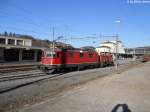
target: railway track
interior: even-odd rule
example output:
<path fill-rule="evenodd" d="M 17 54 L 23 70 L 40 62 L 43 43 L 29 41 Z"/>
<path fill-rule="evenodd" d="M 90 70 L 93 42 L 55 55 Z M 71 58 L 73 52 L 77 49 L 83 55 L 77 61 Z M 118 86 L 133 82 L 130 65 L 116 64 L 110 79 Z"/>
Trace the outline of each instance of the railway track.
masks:
<path fill-rule="evenodd" d="M 0 94 L 14 90 L 28 85 L 33 84 L 37 82 L 39 82 L 45 80 L 50 79 L 52 80 L 56 78 L 57 80 L 57 76 L 59 79 L 59 76 L 66 74 L 67 72 L 52 74 L 47 74 L 37 69 L 34 70 L 22 71 L 13 72 L 9 73 L 7 73 L 0 75 Z M 74 74 L 71 75 L 63 77 L 60 78 L 68 78 L 73 76 Z M 94 71 L 95 73 L 95 70 Z"/>
<path fill-rule="evenodd" d="M 21 79 L 30 78 L 36 77 L 45 76 L 49 74 L 41 73 L 27 73 L 25 74 L 9 75 L 7 76 L 5 75 L 0 77 L 0 82 L 9 81 Z"/>
<path fill-rule="evenodd" d="M 0 94 L 14 90 L 18 88 L 20 88 L 34 83 L 39 82 L 43 80 L 50 79 L 52 79 L 59 76 L 63 75 L 65 73 L 53 74 L 49 75 L 44 73 L 28 73 L 30 74 L 14 75 L 6 77 L 2 77 L 0 78 L 0 82 L 1 84 L 6 82 L 7 84 L 9 80 L 10 85 L 11 83 L 14 85 L 12 85 L 8 87 L 0 88 Z M 12 82 L 19 81 L 22 80 L 21 82 L 23 83 L 13 84 Z M 28 81 L 26 80 L 29 79 Z"/>
<path fill-rule="evenodd" d="M 9 81 L 20 79 L 23 79 L 36 77 L 45 76 L 49 74 L 46 74 L 38 69 L 37 66 L 39 64 L 19 64 L 21 65 L 16 64 L 16 65 L 14 64 L 12 65 L 6 65 L 0 66 L 0 82 Z"/>
<path fill-rule="evenodd" d="M 37 65 L 23 65 L 17 66 L 19 65 L 15 66 L 14 65 L 12 66 L 0 66 L 0 75 L 3 75 L 4 73 L 8 73 L 21 71 L 34 70 L 35 70 L 37 69 Z"/>
<path fill-rule="evenodd" d="M 12 65 L 14 66 L 0 66 L 0 82 L 15 80 L 20 79 L 25 79 L 29 78 L 38 77 L 50 75 L 55 75 L 53 74 L 47 74 L 41 71 L 37 68 L 37 65 L 24 65 L 16 66 Z"/>
<path fill-rule="evenodd" d="M 62 73 L 58 74 L 47 74 L 43 72 L 37 68 L 37 65 L 23 65 L 21 66 L 15 66 L 1 67 L 0 65 L 0 85 L 1 83 L 0 90 L 0 94 L 13 90 L 14 90 L 21 87 L 29 85 L 34 83 L 39 82 L 46 79 L 50 79 L 54 77 L 56 77 L 62 75 Z"/>

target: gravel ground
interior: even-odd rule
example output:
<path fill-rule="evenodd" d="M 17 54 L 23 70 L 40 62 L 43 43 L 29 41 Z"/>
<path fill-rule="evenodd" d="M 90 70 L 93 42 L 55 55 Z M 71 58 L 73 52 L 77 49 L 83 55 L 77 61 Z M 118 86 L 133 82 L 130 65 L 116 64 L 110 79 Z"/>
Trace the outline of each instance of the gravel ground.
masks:
<path fill-rule="evenodd" d="M 0 112 L 6 111 L 17 112 L 18 112 L 18 108 L 22 107 L 24 105 L 28 105 L 33 104 L 37 102 L 40 102 L 48 97 L 50 98 L 50 97 L 52 98 L 59 95 L 61 92 L 69 88 L 70 89 L 72 89 L 74 86 L 75 85 L 87 82 L 87 81 L 95 79 L 99 77 L 101 77 L 111 75 L 116 72 L 120 73 L 125 70 L 131 67 L 133 67 L 133 65 L 128 65 L 120 65 L 117 71 L 112 67 L 103 68 L 87 70 L 78 72 L 73 72 L 69 73 L 56 77 L 49 79 L 49 78 L 45 80 L 26 86 L 7 92 L 0 94 Z M 17 82 L 12 83 L 11 87 L 12 86 L 16 85 L 14 84 L 24 83 L 24 81 L 22 81 Z M 7 87 L 9 86 L 6 83 Z M 10 82 L 9 84 L 11 84 Z"/>
<path fill-rule="evenodd" d="M 35 105 L 26 105 L 23 109 L 17 110 L 20 112 L 111 112 L 114 107 L 118 104 L 126 104 L 130 110 L 130 111 L 125 111 L 126 112 L 149 112 L 150 110 L 150 62 L 147 63 L 139 65 L 138 66 L 123 72 L 124 73 L 119 73 L 115 75 L 112 75 L 94 80 L 87 83 L 83 85 L 79 85 L 70 90 L 62 92 L 57 96 L 52 98 L 48 98 L 42 102 L 34 104 Z M 125 109 L 127 110 L 127 108 L 123 108 Z M 121 110 L 121 108 L 118 109 Z"/>

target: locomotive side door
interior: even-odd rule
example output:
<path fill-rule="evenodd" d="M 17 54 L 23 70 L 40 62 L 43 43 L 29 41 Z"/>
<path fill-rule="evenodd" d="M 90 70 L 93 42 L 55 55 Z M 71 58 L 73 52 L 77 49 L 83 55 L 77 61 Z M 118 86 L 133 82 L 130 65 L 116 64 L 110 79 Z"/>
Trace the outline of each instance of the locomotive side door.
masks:
<path fill-rule="evenodd" d="M 64 51 L 62 51 L 61 59 L 62 63 L 62 66 L 65 67 L 66 61 L 66 52 Z"/>

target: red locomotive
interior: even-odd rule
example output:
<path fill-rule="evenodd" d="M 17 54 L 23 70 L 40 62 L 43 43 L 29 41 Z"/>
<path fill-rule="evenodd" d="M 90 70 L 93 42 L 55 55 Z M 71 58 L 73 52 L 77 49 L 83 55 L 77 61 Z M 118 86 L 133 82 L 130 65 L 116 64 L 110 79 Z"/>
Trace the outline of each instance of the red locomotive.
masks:
<path fill-rule="evenodd" d="M 40 68 L 46 71 L 52 72 L 55 71 L 59 71 L 65 69 L 79 70 L 87 68 L 103 67 L 108 65 L 112 65 L 113 63 L 113 61 L 112 54 L 108 53 L 103 53 L 99 55 L 98 54 L 95 50 L 91 50 L 73 49 L 66 49 L 62 50 L 58 49 L 54 49 L 50 50 L 45 50 L 43 51 L 43 55 L 41 60 L 41 64 Z"/>
<path fill-rule="evenodd" d="M 148 55 L 144 54 L 146 55 L 143 55 L 143 60 L 141 61 L 145 62 L 150 61 L 150 55 L 146 54 Z"/>

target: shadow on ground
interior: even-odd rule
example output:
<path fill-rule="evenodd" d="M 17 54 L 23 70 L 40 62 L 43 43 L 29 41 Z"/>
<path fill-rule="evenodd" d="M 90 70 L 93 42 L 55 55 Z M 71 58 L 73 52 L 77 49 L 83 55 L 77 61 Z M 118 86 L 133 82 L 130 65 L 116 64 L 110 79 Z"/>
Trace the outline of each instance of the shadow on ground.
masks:
<path fill-rule="evenodd" d="M 128 106 L 127 104 L 117 104 L 112 110 L 111 112 L 119 112 L 121 111 L 117 111 L 120 110 L 121 107 L 122 111 L 121 112 L 131 112 L 131 111 Z"/>

